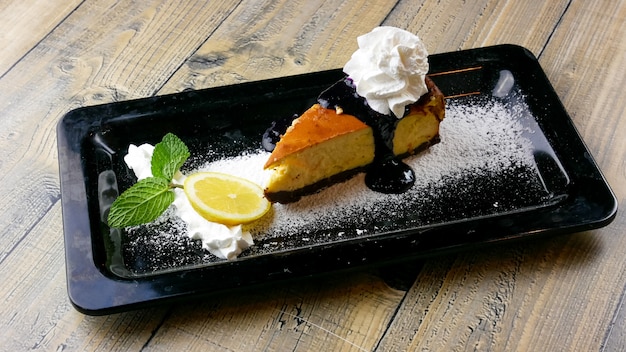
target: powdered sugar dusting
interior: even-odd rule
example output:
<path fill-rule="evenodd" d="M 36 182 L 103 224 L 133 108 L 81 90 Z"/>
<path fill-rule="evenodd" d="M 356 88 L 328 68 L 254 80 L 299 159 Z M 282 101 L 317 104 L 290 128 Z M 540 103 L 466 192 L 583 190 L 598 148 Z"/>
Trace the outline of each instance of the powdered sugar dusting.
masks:
<path fill-rule="evenodd" d="M 380 194 L 370 190 L 364 185 L 364 174 L 359 174 L 352 178 L 290 204 L 275 204 L 270 214 L 248 228 L 254 237 L 255 244 L 241 255 L 248 256 L 359 237 L 476 216 L 481 216 L 538 204 L 545 200 L 546 192 L 542 186 L 534 163 L 532 142 L 524 137 L 525 128 L 519 120 L 525 109 L 512 108 L 498 99 L 470 99 L 448 101 L 446 116 L 440 127 L 441 141 L 424 152 L 404 160 L 415 172 L 417 182 L 408 192 L 397 195 Z M 262 168 L 270 153 L 261 150 L 230 158 L 222 159 L 205 164 L 193 171 L 218 171 L 242 177 L 263 185 L 268 175 Z M 201 262 L 206 262 L 208 258 L 197 258 Z"/>
<path fill-rule="evenodd" d="M 514 114 L 512 115 L 505 105 L 494 100 L 477 104 L 464 104 L 452 103 L 447 107 L 445 120 L 441 123 L 440 132 L 442 142 L 422 153 L 404 160 L 416 173 L 417 185 L 407 192 L 399 195 L 382 194 L 370 190 L 365 186 L 363 174 L 290 204 L 274 204 L 274 215 L 255 231 L 257 237 L 298 233 L 314 227 L 331 229 L 344 222 L 374 212 L 380 216 L 380 208 L 391 209 L 390 217 L 399 211 L 394 208 L 413 203 L 415 199 L 424 198 L 424 186 L 441 184 L 444 177 L 457 177 L 463 174 L 487 177 L 507 169 L 511 170 L 533 164 L 531 142 L 522 136 L 523 128 Z M 262 167 L 270 153 L 262 151 L 211 163 L 203 167 L 199 171 L 220 171 L 246 178 L 263 185 L 267 176 Z"/>

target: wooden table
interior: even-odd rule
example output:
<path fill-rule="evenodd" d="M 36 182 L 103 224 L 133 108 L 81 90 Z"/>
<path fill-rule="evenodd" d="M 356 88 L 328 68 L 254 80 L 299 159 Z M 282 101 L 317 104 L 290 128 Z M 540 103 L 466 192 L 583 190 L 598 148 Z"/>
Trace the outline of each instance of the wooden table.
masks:
<path fill-rule="evenodd" d="M 619 0 L 494 1 L 423 1 L 259 0 L 217 1 L 7 0 L 0 4 L 0 201 L 1 350 L 83 351 L 88 350 L 308 351 L 431 350 L 613 351 L 626 349 L 626 216 L 620 211 L 612 224 L 599 230 L 448 255 L 383 270 L 363 270 L 347 275 L 332 275 L 295 284 L 279 284 L 262 290 L 99 317 L 86 316 L 74 310 L 67 297 L 55 126 L 64 113 L 76 107 L 341 67 L 356 47 L 355 37 L 380 24 L 399 26 L 421 35 L 432 54 L 503 43 L 525 45 L 538 59 L 621 203 L 626 195 L 626 98 L 626 2 Z"/>

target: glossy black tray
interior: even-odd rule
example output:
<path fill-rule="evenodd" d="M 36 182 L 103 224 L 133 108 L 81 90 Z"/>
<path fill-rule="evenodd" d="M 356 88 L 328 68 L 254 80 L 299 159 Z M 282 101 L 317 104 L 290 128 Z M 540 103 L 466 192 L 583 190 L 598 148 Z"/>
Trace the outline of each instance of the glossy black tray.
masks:
<path fill-rule="evenodd" d="M 501 99 L 514 106 L 521 98 L 528 110 L 523 123 L 535 132 L 528 135 L 532 143 L 540 189 L 525 186 L 525 182 L 509 181 L 517 175 L 507 175 L 494 186 L 487 180 L 469 180 L 465 185 L 476 192 L 472 205 L 461 208 L 463 193 L 453 189 L 432 207 L 437 211 L 425 214 L 410 209 L 400 218 L 387 224 L 373 222 L 359 225 L 379 229 L 364 236 L 347 236 L 313 244 L 301 242 L 301 234 L 291 234 L 282 249 L 274 251 L 252 251 L 236 260 L 202 263 L 148 272 L 138 272 L 124 264 L 123 233 L 107 227 L 102 219 L 111 200 L 135 180 L 121 160 L 129 144 L 157 143 L 167 131 L 175 133 L 191 146 L 192 154 L 211 152 L 224 158 L 260 148 L 260 137 L 272 120 L 301 112 L 313 103 L 320 91 L 342 77 L 341 69 L 328 71 L 76 109 L 65 115 L 58 125 L 58 145 L 66 255 L 68 293 L 71 301 L 78 310 L 87 314 L 106 314 L 246 286 L 365 265 L 421 257 L 503 241 L 588 230 L 608 225 L 615 216 L 618 203 L 534 56 L 523 47 L 504 45 L 430 56 L 431 77 L 452 103 L 464 99 Z M 481 211 L 480 198 L 489 203 L 499 202 L 509 205 L 500 211 Z M 355 233 L 349 222 L 336 230 L 342 233 Z"/>

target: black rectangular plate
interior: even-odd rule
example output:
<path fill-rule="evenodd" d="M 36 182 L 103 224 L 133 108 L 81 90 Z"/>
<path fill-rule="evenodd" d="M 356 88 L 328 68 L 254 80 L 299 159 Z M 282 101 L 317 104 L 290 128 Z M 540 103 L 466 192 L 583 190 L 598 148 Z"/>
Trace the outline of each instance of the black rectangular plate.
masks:
<path fill-rule="evenodd" d="M 533 118 L 532 125 L 542 133 L 533 142 L 538 154 L 537 164 L 550 199 L 543 203 L 499 213 L 461 217 L 450 213 L 429 224 L 396 229 L 366 237 L 358 237 L 311 246 L 296 245 L 285 250 L 248 256 L 237 260 L 178 268 L 133 276 L 121 263 L 121 242 L 102 220 L 107 202 L 132 183 L 133 178 L 123 165 L 122 157 L 130 144 L 157 143 L 167 131 L 176 134 L 193 148 L 211 139 L 211 146 L 224 158 L 257 148 L 265 128 L 276 118 L 303 111 L 314 102 L 319 93 L 344 75 L 340 70 L 334 70 L 88 107 L 72 110 L 64 116 L 57 129 L 69 299 L 80 312 L 94 315 L 107 314 L 257 284 L 402 259 L 417 258 L 509 240 L 583 231 L 606 226 L 615 218 L 617 201 L 536 59 L 527 49 L 513 45 L 502 45 L 430 56 L 430 76 L 450 100 L 468 95 L 495 96 L 499 77 L 504 70 L 513 78 L 514 86 L 524 97 Z M 237 135 L 235 144 L 228 136 Z"/>

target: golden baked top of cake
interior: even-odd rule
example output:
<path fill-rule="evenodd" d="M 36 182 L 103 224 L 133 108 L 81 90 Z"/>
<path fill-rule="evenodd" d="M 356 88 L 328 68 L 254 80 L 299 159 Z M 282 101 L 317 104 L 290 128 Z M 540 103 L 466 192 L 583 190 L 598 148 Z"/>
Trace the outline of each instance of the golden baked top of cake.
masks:
<path fill-rule="evenodd" d="M 286 156 L 297 152 L 303 149 L 311 147 L 341 135 L 368 128 L 368 126 L 357 118 L 348 114 L 339 114 L 333 109 L 327 109 L 322 107 L 318 104 L 314 104 L 312 107 L 302 114 L 299 118 L 294 120 L 294 124 L 298 124 L 298 128 L 294 128 L 294 125 L 290 126 L 274 149 L 264 167 L 267 168 Z"/>

